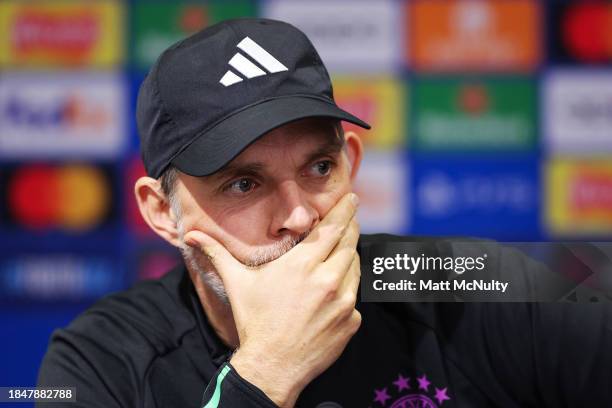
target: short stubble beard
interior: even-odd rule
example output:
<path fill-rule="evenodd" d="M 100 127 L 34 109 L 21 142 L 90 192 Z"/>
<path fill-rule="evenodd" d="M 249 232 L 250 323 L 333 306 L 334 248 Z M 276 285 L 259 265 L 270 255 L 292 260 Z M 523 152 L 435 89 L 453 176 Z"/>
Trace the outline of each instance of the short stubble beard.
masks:
<path fill-rule="evenodd" d="M 169 200 L 170 206 L 175 218 L 180 244 L 179 249 L 187 266 L 193 271 L 195 271 L 206 286 L 208 286 L 222 303 L 229 306 L 230 304 L 228 295 L 222 280 L 212 264 L 205 254 L 201 251 L 186 244 L 184 240 L 185 231 L 182 221 L 182 213 L 180 205 L 175 198 L 171 196 Z M 310 231 L 308 231 L 296 237 L 287 235 L 280 240 L 271 245 L 253 250 L 251 254 L 245 259 L 239 259 L 244 265 L 254 268 L 275 260 L 283 255 L 294 247 L 307 237 Z"/>

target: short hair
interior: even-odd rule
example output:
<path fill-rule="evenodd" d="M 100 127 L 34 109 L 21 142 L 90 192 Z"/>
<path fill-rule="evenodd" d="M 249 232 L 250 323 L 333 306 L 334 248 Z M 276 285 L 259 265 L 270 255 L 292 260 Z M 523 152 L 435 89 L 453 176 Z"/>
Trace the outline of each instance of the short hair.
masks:
<path fill-rule="evenodd" d="M 160 181 L 162 191 L 169 203 L 173 203 L 175 198 L 174 196 L 176 183 L 179 174 L 179 170 L 174 166 L 171 163 L 162 173 L 158 180 Z M 334 120 L 333 126 L 335 130 L 336 136 L 344 147 L 345 141 L 344 136 L 344 132 L 341 120 Z"/>
<path fill-rule="evenodd" d="M 175 191 L 175 187 L 178 176 L 179 171 L 174 165 L 170 164 L 162 173 L 159 179 L 162 191 L 166 197 L 169 201 L 173 199 Z"/>

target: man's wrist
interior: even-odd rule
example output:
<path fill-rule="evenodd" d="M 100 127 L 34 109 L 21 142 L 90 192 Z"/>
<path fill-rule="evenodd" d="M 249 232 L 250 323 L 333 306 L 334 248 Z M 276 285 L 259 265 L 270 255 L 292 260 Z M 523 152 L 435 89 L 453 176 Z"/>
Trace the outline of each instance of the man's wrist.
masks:
<path fill-rule="evenodd" d="M 293 407 L 301 391 L 301 388 L 282 367 L 280 367 L 269 361 L 262 361 L 261 357 L 252 357 L 245 352 L 239 349 L 233 355 L 230 362 L 236 371 L 242 378 L 258 388 L 276 404 L 280 407 L 285 408 Z"/>

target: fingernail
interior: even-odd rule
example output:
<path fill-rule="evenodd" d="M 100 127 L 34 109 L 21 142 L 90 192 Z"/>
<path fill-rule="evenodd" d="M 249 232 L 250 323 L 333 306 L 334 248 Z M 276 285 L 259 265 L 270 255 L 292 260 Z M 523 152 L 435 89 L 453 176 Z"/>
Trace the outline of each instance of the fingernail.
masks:
<path fill-rule="evenodd" d="M 351 203 L 352 201 L 353 205 L 358 206 L 359 204 L 359 198 L 355 193 L 351 193 Z"/>
<path fill-rule="evenodd" d="M 194 248 L 197 247 L 197 242 L 192 239 L 185 239 L 184 241 L 186 245 L 187 245 Z"/>

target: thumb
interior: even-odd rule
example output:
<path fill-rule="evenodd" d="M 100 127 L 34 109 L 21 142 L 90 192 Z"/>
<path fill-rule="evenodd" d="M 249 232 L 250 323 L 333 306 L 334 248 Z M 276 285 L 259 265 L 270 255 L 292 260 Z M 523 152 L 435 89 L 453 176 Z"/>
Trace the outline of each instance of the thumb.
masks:
<path fill-rule="evenodd" d="M 210 260 L 226 286 L 228 285 L 228 281 L 232 281 L 232 277 L 245 267 L 237 260 L 233 256 L 223 245 L 213 238 L 201 231 L 193 230 L 186 233 L 184 237 L 185 243 L 190 246 L 201 250 Z"/>

